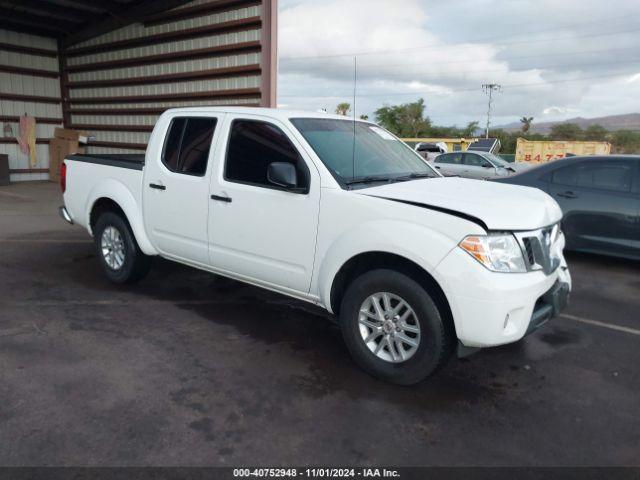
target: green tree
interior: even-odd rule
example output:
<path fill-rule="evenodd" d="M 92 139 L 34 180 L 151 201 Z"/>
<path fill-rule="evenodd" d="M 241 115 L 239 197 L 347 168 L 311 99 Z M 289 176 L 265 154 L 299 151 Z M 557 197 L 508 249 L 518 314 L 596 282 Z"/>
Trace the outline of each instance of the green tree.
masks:
<path fill-rule="evenodd" d="M 380 108 L 374 112 L 376 121 L 378 123 L 393 133 L 400 137 L 409 137 L 413 138 L 423 136 L 428 132 L 431 122 L 429 118 L 425 117 L 424 113 L 426 106 L 422 98 L 416 102 L 392 106 L 386 105 Z"/>
<path fill-rule="evenodd" d="M 550 138 L 554 140 L 581 140 L 583 132 L 580 126 L 576 124 L 570 123 L 559 123 L 552 126 L 550 133 Z"/>
<path fill-rule="evenodd" d="M 640 153 L 640 133 L 628 130 L 620 130 L 612 133 L 612 142 L 616 153 L 632 154 L 636 154 Z"/>
<path fill-rule="evenodd" d="M 534 119 L 534 117 L 529 117 L 523 116 L 519 121 L 523 124 L 522 125 L 521 129 L 523 133 L 527 133 L 530 131 L 532 123 Z"/>
<path fill-rule="evenodd" d="M 479 122 L 477 121 L 471 121 L 473 122 L 469 122 L 465 128 L 461 133 L 462 133 L 462 137 L 471 137 L 475 135 L 479 127 Z"/>
<path fill-rule="evenodd" d="M 510 154 L 515 153 L 515 150 L 517 141 L 518 133 L 513 133 L 505 131 L 501 129 L 492 129 L 489 135 L 493 138 L 497 138 L 500 142 L 501 146 L 500 151 L 501 153 Z"/>
<path fill-rule="evenodd" d="M 401 134 L 400 133 L 399 114 L 399 106 L 393 106 L 385 105 L 377 109 L 374 113 L 376 122 L 391 132 L 397 135 Z"/>
<path fill-rule="evenodd" d="M 605 141 L 607 136 L 608 132 L 603 126 L 596 124 L 587 127 L 584 132 L 584 139 L 592 141 Z"/>
<path fill-rule="evenodd" d="M 361 114 L 363 115 L 360 115 L 360 119 L 365 121 L 369 120 L 369 116 L 365 114 Z"/>
<path fill-rule="evenodd" d="M 343 102 L 338 104 L 336 108 L 335 113 L 340 115 L 347 116 L 349 113 L 351 109 L 351 104 L 347 102 Z"/>

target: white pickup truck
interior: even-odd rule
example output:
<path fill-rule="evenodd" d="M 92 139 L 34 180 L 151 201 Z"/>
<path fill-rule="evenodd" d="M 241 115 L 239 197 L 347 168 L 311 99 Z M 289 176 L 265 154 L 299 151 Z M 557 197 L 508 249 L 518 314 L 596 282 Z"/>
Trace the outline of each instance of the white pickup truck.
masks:
<path fill-rule="evenodd" d="M 60 178 L 65 201 L 59 212 L 68 221 L 85 227 L 95 240 L 98 257 L 109 279 L 120 284 L 140 280 L 149 270 L 152 256 L 162 257 L 265 288 L 319 305 L 338 317 L 346 345 L 358 364 L 378 378 L 404 385 L 420 381 L 441 367 L 456 348 L 460 356 L 476 349 L 518 341 L 564 308 L 572 285 L 563 255 L 564 237 L 559 228 L 562 212 L 554 200 L 537 189 L 457 178 L 444 178 L 399 139 L 375 124 L 331 115 L 268 109 L 211 107 L 171 109 L 158 118 L 145 155 L 74 155 L 65 159 Z"/>

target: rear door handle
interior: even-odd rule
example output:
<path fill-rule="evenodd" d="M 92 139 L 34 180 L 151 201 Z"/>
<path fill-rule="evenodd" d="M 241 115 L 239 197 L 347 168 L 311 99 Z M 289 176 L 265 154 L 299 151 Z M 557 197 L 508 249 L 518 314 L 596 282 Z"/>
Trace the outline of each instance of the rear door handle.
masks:
<path fill-rule="evenodd" d="M 229 203 L 233 202 L 231 198 L 227 196 L 211 195 L 211 199 L 214 200 Z"/>
<path fill-rule="evenodd" d="M 570 199 L 578 198 L 578 195 L 571 191 L 567 191 L 563 192 L 557 193 L 557 197 L 558 196 L 565 198 Z"/>
<path fill-rule="evenodd" d="M 150 183 L 149 186 L 150 188 L 160 190 L 166 190 L 166 186 L 152 183 Z"/>
<path fill-rule="evenodd" d="M 435 166 L 436 169 L 440 170 L 442 168 L 439 166 Z"/>

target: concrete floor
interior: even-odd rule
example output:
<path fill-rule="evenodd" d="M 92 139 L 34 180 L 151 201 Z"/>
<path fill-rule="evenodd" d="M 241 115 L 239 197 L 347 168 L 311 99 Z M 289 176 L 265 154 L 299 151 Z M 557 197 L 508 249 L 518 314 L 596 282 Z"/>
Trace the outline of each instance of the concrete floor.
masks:
<path fill-rule="evenodd" d="M 518 344 L 487 350 L 464 360 L 454 360 L 438 375 L 418 386 L 405 388 L 380 383 L 360 371 L 349 358 L 336 327 L 315 307 L 254 288 L 160 260 L 148 278 L 134 287 L 114 287 L 103 277 L 87 232 L 61 222 L 55 211 L 61 200 L 56 184 L 18 184 L 0 188 L 0 465 L 367 465 L 637 465 L 640 458 L 640 264 L 583 255 L 569 255 L 575 288 L 568 313 Z"/>

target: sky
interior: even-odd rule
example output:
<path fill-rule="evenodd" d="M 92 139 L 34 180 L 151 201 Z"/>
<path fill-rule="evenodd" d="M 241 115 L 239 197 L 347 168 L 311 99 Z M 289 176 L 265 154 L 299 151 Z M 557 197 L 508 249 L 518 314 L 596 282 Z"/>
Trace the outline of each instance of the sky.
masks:
<path fill-rule="evenodd" d="M 333 111 L 342 100 L 353 104 L 354 84 L 357 115 L 365 114 L 374 119 L 373 112 L 381 106 L 412 102 L 424 97 L 427 114 L 435 124 L 463 126 L 472 121 L 486 122 L 488 97 L 483 93 L 482 84 L 499 83 L 503 88 L 494 97 L 491 124 L 502 125 L 516 121 L 523 116 L 533 117 L 536 122 L 640 112 L 640 18 L 637 0 L 279 0 L 279 60 L 278 105 L 283 108 Z"/>

